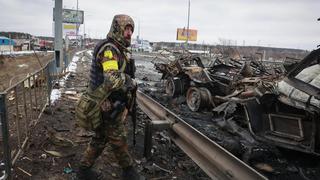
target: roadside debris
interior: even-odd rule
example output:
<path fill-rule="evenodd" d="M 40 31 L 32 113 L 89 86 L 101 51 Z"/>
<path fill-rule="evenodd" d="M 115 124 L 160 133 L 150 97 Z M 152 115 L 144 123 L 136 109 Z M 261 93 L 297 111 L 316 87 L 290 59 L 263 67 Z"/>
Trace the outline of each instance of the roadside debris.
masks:
<path fill-rule="evenodd" d="M 73 171 L 74 170 L 69 167 L 65 167 L 63 170 L 64 173 L 69 174 L 73 172 Z"/>
<path fill-rule="evenodd" d="M 257 163 L 259 164 L 255 164 L 254 166 L 259 169 L 270 173 L 271 172 L 273 172 L 275 170 L 272 168 L 273 167 L 267 164 L 261 163 Z"/>
<path fill-rule="evenodd" d="M 16 168 L 18 169 L 30 177 L 32 177 L 32 174 L 31 174 L 25 170 L 19 167 Z"/>
<path fill-rule="evenodd" d="M 48 131 L 48 137 L 51 143 L 55 144 L 53 145 L 62 146 L 66 146 L 64 147 L 71 146 L 69 147 L 75 146 L 74 142 L 66 138 L 59 137 L 59 136 L 52 132 Z"/>
<path fill-rule="evenodd" d="M 68 157 L 76 155 L 75 154 L 74 152 L 68 153 L 61 153 L 57 151 L 49 150 L 44 150 L 46 149 L 42 150 L 49 154 L 55 157 Z"/>

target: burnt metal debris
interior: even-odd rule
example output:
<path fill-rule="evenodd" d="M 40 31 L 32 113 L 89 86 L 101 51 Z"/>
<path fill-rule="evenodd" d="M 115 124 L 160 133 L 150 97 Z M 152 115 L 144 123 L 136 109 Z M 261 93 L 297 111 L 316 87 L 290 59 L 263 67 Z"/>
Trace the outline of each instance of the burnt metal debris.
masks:
<path fill-rule="evenodd" d="M 256 90 L 260 95 L 253 101 L 248 102 L 244 105 L 247 113 L 247 119 L 250 125 L 251 132 L 260 140 L 271 142 L 279 146 L 300 151 L 320 155 L 320 131 L 319 131 L 320 105 L 320 49 L 317 49 L 304 58 L 298 65 L 289 72 L 285 78 L 273 84 L 273 87 L 277 92 L 268 91 L 265 87 L 260 87 Z"/>
<path fill-rule="evenodd" d="M 232 59 L 222 59 L 216 58 L 212 63 L 205 67 L 200 58 L 201 57 L 190 55 L 182 55 L 175 60 L 169 63 L 155 63 L 155 67 L 162 75 L 162 77 L 165 81 L 166 93 L 173 97 L 176 97 L 181 95 L 185 95 L 188 106 L 192 111 L 198 111 L 205 108 L 210 109 L 234 96 L 248 96 L 253 92 L 247 91 L 251 85 L 255 86 L 263 80 L 266 81 L 271 81 L 284 73 L 271 73 L 267 71 L 267 68 L 257 61 L 251 60 L 242 61 L 242 62 Z"/>
<path fill-rule="evenodd" d="M 173 98 L 184 96 L 187 104 L 191 111 L 198 111 L 207 110 L 212 111 L 212 118 L 223 118 L 228 130 L 234 133 L 237 126 L 234 122 L 241 123 L 241 127 L 245 126 L 248 132 L 241 135 L 250 141 L 252 136 L 258 141 L 271 143 L 278 146 L 303 152 L 320 155 L 320 131 L 319 127 L 320 111 L 320 48 L 313 51 L 302 60 L 286 58 L 284 62 L 269 62 L 265 60 L 256 60 L 253 56 L 236 60 L 231 58 L 226 58 L 216 57 L 214 61 L 205 66 L 200 57 L 188 54 L 179 56 L 174 60 L 167 63 L 154 63 L 157 72 L 162 73 L 162 79 L 164 80 L 166 93 Z"/>

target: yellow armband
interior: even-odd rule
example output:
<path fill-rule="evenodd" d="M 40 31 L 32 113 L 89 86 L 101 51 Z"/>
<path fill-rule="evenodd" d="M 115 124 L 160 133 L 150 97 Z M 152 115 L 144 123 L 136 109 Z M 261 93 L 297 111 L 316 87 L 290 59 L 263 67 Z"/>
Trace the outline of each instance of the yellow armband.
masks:
<path fill-rule="evenodd" d="M 104 61 L 102 63 L 103 71 L 118 70 L 118 64 L 117 60 L 114 59 L 113 54 L 111 50 L 106 50 L 106 52 L 105 50 L 103 54 L 104 58 L 103 56 Z"/>
<path fill-rule="evenodd" d="M 103 71 L 118 70 L 119 70 L 118 67 L 118 61 L 114 60 L 109 60 L 107 61 L 106 61 L 102 63 Z"/>
<path fill-rule="evenodd" d="M 104 51 L 104 56 L 105 58 L 112 59 L 113 58 L 113 54 L 111 50 L 108 50 Z"/>

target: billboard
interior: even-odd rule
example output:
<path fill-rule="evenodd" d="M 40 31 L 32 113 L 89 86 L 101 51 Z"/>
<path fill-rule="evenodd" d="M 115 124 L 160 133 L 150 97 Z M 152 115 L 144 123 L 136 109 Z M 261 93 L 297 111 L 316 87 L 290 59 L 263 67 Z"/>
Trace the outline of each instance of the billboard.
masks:
<path fill-rule="evenodd" d="M 177 32 L 176 40 L 181 40 L 186 41 L 187 39 L 187 29 L 185 28 L 179 28 L 178 27 Z M 191 29 L 189 29 L 189 36 L 188 40 L 191 41 L 197 41 L 197 30 Z"/>
<path fill-rule="evenodd" d="M 76 36 L 76 29 L 77 27 L 76 26 L 78 25 L 74 24 L 68 23 L 63 23 L 63 36 Z"/>
<path fill-rule="evenodd" d="M 76 11 L 78 10 L 67 9 L 63 9 L 62 11 L 63 23 L 74 23 L 83 24 L 84 18 L 84 11 L 80 10 Z M 55 17 L 53 14 L 53 20 L 55 20 L 54 17 Z M 54 13 L 54 10 L 53 11 Z"/>

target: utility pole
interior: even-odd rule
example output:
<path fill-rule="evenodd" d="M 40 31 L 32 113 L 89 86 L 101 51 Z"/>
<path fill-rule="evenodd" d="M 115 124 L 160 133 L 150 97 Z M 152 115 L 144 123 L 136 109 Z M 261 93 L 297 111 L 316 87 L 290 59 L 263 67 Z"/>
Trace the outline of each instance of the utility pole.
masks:
<path fill-rule="evenodd" d="M 318 18 L 318 21 L 320 21 L 320 18 Z M 320 47 L 320 45 L 316 46 L 319 47 Z"/>
<path fill-rule="evenodd" d="M 62 28 L 62 8 L 63 0 L 55 0 L 54 17 L 55 20 L 54 25 L 55 39 L 54 41 L 55 57 L 57 72 L 60 72 L 60 67 L 61 61 L 63 58 L 63 47 Z"/>
<path fill-rule="evenodd" d="M 79 41 L 78 43 L 79 39 L 78 35 L 79 31 L 78 33 L 79 29 L 79 24 L 77 21 L 76 26 L 76 36 L 77 42 L 77 46 L 79 45 Z M 78 10 L 78 0 L 77 1 L 77 9 L 76 10 L 77 14 L 76 12 L 77 18 L 79 17 Z"/>
<path fill-rule="evenodd" d="M 85 26 L 85 20 L 84 18 L 83 24 L 83 28 L 84 32 L 83 36 L 84 40 L 84 46 L 86 46 L 86 39 Z"/>
<path fill-rule="evenodd" d="M 138 21 L 138 38 L 137 38 L 139 42 L 140 38 L 140 18 Z"/>
<path fill-rule="evenodd" d="M 11 48 L 12 44 L 11 33 L 9 33 L 9 44 L 10 56 L 11 54 Z"/>
<path fill-rule="evenodd" d="M 187 37 L 186 44 L 186 48 L 188 51 L 188 47 L 189 33 L 189 28 L 190 14 L 190 0 L 188 2 L 188 15 L 187 30 Z"/>

